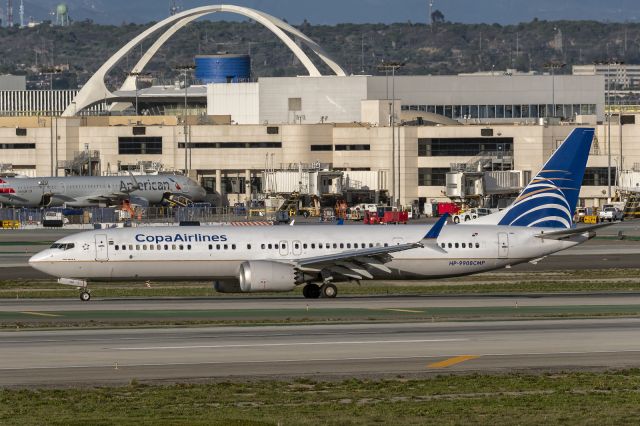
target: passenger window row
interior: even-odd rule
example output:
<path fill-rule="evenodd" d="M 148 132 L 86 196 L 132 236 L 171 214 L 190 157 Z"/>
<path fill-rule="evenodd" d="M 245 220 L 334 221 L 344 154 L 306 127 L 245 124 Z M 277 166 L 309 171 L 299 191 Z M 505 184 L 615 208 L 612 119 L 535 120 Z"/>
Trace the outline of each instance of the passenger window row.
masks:
<path fill-rule="evenodd" d="M 230 244 L 232 245 L 226 244 L 218 244 L 214 245 L 209 243 L 208 248 L 210 250 L 229 250 L 230 247 L 232 251 L 233 250 L 236 250 L 237 247 L 236 244 Z M 248 248 L 250 248 L 250 245 L 248 245 Z"/>
<path fill-rule="evenodd" d="M 151 251 L 158 250 L 156 251 L 166 250 L 164 251 L 173 250 L 192 250 L 192 245 L 190 244 L 186 245 L 180 244 L 179 245 L 175 244 L 163 244 L 165 245 L 160 244 L 154 245 L 155 244 L 146 245 L 148 244 L 138 245 L 122 245 L 115 245 L 114 248 L 117 251 Z"/>
<path fill-rule="evenodd" d="M 442 243 L 440 244 L 442 248 L 464 248 L 462 249 L 469 248 L 480 248 L 480 243 L 477 242 L 473 243 L 472 242 L 466 243 L 460 243 L 456 242 L 454 243 L 451 242 L 447 243 Z"/>
<path fill-rule="evenodd" d="M 293 246 L 295 250 L 305 249 L 305 250 L 309 249 L 313 250 L 318 249 L 345 249 L 343 248 L 352 249 L 362 249 L 367 248 L 367 243 L 294 243 Z M 263 244 L 260 246 L 262 250 L 281 249 L 279 248 L 286 249 L 286 244 Z M 388 247 L 389 243 L 368 243 L 368 248 L 379 247 Z M 251 245 L 248 245 L 247 249 L 251 249 Z"/>
<path fill-rule="evenodd" d="M 379 247 L 389 247 L 389 243 L 381 243 L 295 243 L 293 245 L 296 250 L 302 249 L 306 250 L 327 249 L 361 249 Z M 115 251 L 153 251 L 186 250 L 192 250 L 192 245 L 174 244 L 141 244 L 131 245 L 122 244 L 114 246 Z M 262 250 L 274 250 L 287 249 L 287 243 L 264 243 L 260 246 Z M 208 244 L 208 250 L 237 250 L 236 244 Z M 252 244 L 247 244 L 247 249 L 252 250 Z M 72 248 L 74 244 L 69 244 L 66 249 Z M 61 243 L 59 247 L 51 247 L 53 248 L 63 248 Z"/>

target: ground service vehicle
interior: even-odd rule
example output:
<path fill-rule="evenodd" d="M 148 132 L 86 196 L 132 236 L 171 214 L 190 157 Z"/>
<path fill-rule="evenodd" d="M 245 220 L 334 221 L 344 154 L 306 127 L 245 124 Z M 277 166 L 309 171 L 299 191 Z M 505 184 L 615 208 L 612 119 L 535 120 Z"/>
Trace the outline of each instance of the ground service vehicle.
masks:
<path fill-rule="evenodd" d="M 617 221 L 624 221 L 624 215 L 622 211 L 615 207 L 611 205 L 605 205 L 602 210 L 598 214 L 598 220 L 601 222 L 606 221 L 610 222 Z"/>
<path fill-rule="evenodd" d="M 491 210 L 487 208 L 472 208 L 466 211 L 462 211 L 456 214 L 452 215 L 452 221 L 455 223 L 466 222 L 484 216 L 491 214 Z"/>

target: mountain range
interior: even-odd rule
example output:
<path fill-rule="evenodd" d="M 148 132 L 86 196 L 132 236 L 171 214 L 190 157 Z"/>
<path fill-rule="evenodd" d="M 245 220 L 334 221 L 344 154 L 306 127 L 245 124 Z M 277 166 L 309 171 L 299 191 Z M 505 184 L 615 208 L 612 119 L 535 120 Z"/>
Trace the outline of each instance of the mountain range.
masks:
<path fill-rule="evenodd" d="M 640 18 L 640 2 L 636 0 L 535 0 L 361 0 L 235 0 L 233 4 L 259 9 L 295 24 L 302 23 L 305 19 L 314 24 L 418 22 L 426 22 L 429 14 L 428 2 L 433 2 L 433 10 L 440 10 L 447 21 L 465 23 L 487 23 L 510 24 L 530 21 L 536 18 L 542 20 L 592 20 L 608 22 L 637 22 Z M 54 12 L 57 4 L 66 2 L 72 21 L 90 20 L 100 24 L 144 23 L 161 20 L 169 14 L 170 0 L 24 0 L 25 21 L 32 17 L 35 21 L 55 20 Z M 219 3 L 214 0 L 176 0 L 177 5 L 183 9 Z M 18 11 L 20 0 L 14 0 L 14 20 L 18 22 Z M 6 11 L 6 0 L 0 0 L 4 18 Z M 223 18 L 229 20 L 240 19 L 230 15 Z"/>

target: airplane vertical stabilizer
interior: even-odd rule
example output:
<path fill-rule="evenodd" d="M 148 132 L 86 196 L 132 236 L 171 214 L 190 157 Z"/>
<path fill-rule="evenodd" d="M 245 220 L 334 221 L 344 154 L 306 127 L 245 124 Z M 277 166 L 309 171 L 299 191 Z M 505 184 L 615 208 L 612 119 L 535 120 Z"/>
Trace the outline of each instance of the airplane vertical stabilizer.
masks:
<path fill-rule="evenodd" d="M 578 199 L 594 134 L 594 128 L 575 128 L 549 159 L 538 173 L 518 196 L 511 206 L 501 212 L 480 218 L 466 223 L 475 224 L 488 224 L 514 226 L 558 228 L 564 229 L 572 227 L 572 219 Z"/>

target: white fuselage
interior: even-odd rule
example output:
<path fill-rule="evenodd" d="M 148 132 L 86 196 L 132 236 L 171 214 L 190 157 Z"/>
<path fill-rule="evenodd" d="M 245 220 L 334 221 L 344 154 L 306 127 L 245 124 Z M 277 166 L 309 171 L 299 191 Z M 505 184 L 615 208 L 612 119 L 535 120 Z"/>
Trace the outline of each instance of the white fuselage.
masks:
<path fill-rule="evenodd" d="M 73 243 L 73 248 L 52 248 L 35 255 L 29 262 L 34 268 L 57 277 L 90 280 L 230 280 L 237 279 L 240 266 L 244 261 L 269 260 L 294 264 L 297 260 L 379 246 L 420 242 L 428 227 L 422 225 L 362 226 L 301 225 L 297 226 L 236 227 L 224 226 L 176 227 L 143 227 L 82 232 L 62 239 L 56 243 L 66 247 Z M 390 254 L 392 260 L 385 264 L 392 272 L 376 271 L 373 276 L 380 279 L 423 279 L 465 275 L 499 268 L 539 258 L 584 242 L 589 238 L 587 234 L 578 234 L 563 240 L 536 238 L 545 229 L 508 226 L 480 225 L 450 225 L 444 227 L 437 240 L 439 251 L 428 245 Z"/>

